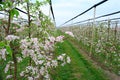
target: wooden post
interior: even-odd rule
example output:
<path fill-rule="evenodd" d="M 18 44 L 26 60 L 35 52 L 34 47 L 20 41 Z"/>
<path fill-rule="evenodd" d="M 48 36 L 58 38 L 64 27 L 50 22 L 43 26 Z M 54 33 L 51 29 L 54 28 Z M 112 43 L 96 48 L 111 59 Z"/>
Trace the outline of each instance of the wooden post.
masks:
<path fill-rule="evenodd" d="M 89 56 L 93 55 L 92 54 L 93 44 L 95 36 L 95 19 L 96 11 L 96 7 L 94 7 L 94 15 L 92 28 L 92 43 L 90 49 L 90 55 Z"/>
<path fill-rule="evenodd" d="M 114 34 L 115 38 L 114 37 L 115 42 L 117 38 L 117 32 L 118 22 L 116 20 L 115 24 L 115 28 L 114 32 L 115 30 Z"/>
<path fill-rule="evenodd" d="M 110 31 L 110 20 L 108 20 L 108 34 L 107 41 L 109 41 Z"/>
<path fill-rule="evenodd" d="M 108 18 L 108 25 L 107 32 L 108 30 L 107 41 L 109 42 L 110 30 L 110 24 L 111 22 Z M 106 52 L 106 57 L 104 63 L 106 64 L 108 62 L 108 58 L 109 54 L 110 53 Z"/>
<path fill-rule="evenodd" d="M 80 42 L 80 37 L 82 36 L 81 33 L 81 26 L 79 24 L 78 28 L 79 34 L 79 39 L 78 39 Z"/>

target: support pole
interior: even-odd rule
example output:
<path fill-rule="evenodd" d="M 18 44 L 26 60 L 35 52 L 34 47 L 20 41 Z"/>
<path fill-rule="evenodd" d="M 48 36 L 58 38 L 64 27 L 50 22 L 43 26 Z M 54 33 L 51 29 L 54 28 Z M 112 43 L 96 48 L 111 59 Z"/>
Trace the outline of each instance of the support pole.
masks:
<path fill-rule="evenodd" d="M 92 41 L 90 49 L 90 55 L 89 56 L 93 55 L 92 54 L 93 49 L 93 45 L 95 37 L 95 19 L 96 11 L 96 7 L 94 7 L 94 13 L 93 18 L 94 16 L 93 20 L 92 31 L 92 39 L 91 37 Z"/>

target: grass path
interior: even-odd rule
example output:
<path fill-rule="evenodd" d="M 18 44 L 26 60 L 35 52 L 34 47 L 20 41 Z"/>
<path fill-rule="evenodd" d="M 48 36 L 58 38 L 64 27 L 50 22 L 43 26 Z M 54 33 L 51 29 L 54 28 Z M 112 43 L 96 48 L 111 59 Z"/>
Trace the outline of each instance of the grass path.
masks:
<path fill-rule="evenodd" d="M 102 70 L 98 68 L 94 68 L 96 67 L 92 65 L 91 62 L 86 60 L 85 57 L 82 56 L 80 52 L 79 54 L 79 51 L 71 44 L 69 40 L 66 40 L 62 43 L 58 44 L 59 46 L 60 47 L 56 49 L 56 53 L 58 54 L 63 53 L 67 53 L 67 56 L 68 54 L 71 58 L 71 64 L 66 64 L 68 65 L 57 67 L 59 68 L 54 69 L 53 74 L 52 73 L 53 80 L 108 80 L 108 79 Z"/>

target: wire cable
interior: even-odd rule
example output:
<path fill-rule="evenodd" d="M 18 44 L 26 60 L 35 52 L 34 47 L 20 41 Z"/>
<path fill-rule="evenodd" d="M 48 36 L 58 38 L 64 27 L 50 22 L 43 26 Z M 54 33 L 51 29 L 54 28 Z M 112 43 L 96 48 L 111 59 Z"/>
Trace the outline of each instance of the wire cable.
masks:
<path fill-rule="evenodd" d="M 50 9 L 52 14 L 52 16 L 56 27 L 56 23 L 54 14 L 52 5 L 52 1 L 50 0 L 49 5 L 50 5 Z"/>
<path fill-rule="evenodd" d="M 109 16 L 114 15 L 120 13 L 120 11 L 116 11 L 118 12 L 115 12 L 107 14 L 101 16 L 95 17 L 96 18 L 95 19 L 99 19 L 100 18 Z M 88 21 L 93 20 L 94 18 L 90 18 L 92 19 L 89 19 L 81 21 L 74 23 L 72 24 L 76 24 Z"/>
<path fill-rule="evenodd" d="M 98 6 L 107 1 L 109 0 L 104 0 L 94 5 L 88 9 L 74 17 L 62 24 L 61 26 L 64 25 L 69 22 L 82 15 L 89 11 L 93 8 Z"/>

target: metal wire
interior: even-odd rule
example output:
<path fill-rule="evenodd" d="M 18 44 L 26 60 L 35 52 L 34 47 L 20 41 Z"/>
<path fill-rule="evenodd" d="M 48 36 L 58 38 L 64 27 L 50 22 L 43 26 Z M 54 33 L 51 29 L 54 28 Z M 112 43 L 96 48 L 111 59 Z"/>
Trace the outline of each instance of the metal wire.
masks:
<path fill-rule="evenodd" d="M 50 5 L 50 9 L 52 14 L 52 16 L 56 27 L 56 23 L 54 14 L 52 5 L 52 1 L 50 0 L 49 5 Z"/>
<path fill-rule="evenodd" d="M 120 11 L 116 11 L 118 12 L 115 12 L 107 14 L 101 16 L 95 17 L 95 19 L 99 19 L 100 18 L 109 16 L 114 15 L 120 13 Z M 88 21 L 93 20 L 93 18 L 92 18 L 90 19 L 89 19 L 77 22 L 73 23 L 74 24 L 82 23 Z M 68 24 L 71 25 L 73 24 Z"/>
<path fill-rule="evenodd" d="M 73 20 L 82 15 L 91 10 L 91 9 L 100 5 L 109 0 L 104 0 L 94 5 L 88 9 L 74 17 L 62 24 L 61 26 L 64 25 L 69 22 Z"/>

